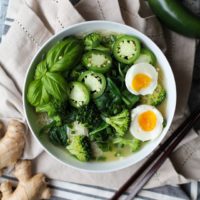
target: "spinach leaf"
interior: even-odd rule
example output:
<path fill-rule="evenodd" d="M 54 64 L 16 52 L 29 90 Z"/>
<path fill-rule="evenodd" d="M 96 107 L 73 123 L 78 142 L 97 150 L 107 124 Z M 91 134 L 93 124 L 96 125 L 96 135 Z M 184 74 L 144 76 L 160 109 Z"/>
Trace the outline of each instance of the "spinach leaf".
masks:
<path fill-rule="evenodd" d="M 98 127 L 93 130 L 94 131 L 89 132 L 89 136 L 92 141 L 105 141 L 108 137 L 108 135 L 105 129 L 109 126 L 106 122 L 103 121 Z"/>
<path fill-rule="evenodd" d="M 67 126 L 65 125 L 63 126 L 54 126 L 50 128 L 48 133 L 50 141 L 54 144 L 59 145 L 66 146 L 68 142 L 67 130 Z"/>
<path fill-rule="evenodd" d="M 104 115 L 109 116 L 114 115 L 122 111 L 124 107 L 124 105 L 121 99 L 121 95 L 119 90 L 115 83 L 109 78 L 107 78 L 107 86 L 105 92 L 99 97 L 94 100 L 95 103 L 97 107 Z"/>
<path fill-rule="evenodd" d="M 50 72 L 59 72 L 72 69 L 72 67 L 76 65 L 80 60 L 84 49 L 82 41 L 74 37 L 69 37 L 59 42 L 52 47 L 47 54 L 47 62 Z"/>
<path fill-rule="evenodd" d="M 42 77 L 42 82 L 45 88 L 48 92 L 50 94 L 55 98 L 60 101 L 62 101 L 66 99 L 67 97 L 67 84 L 65 80 L 60 74 L 51 72 L 47 72 L 43 78 Z"/>
<path fill-rule="evenodd" d="M 107 152 L 105 151 L 110 151 L 112 148 L 112 139 L 114 135 L 114 133 L 112 127 L 110 127 L 107 123 L 103 122 L 97 127 L 97 128 L 90 132 L 89 133 L 89 137 L 91 141 L 95 142 L 102 151 Z"/>
<path fill-rule="evenodd" d="M 27 96 L 27 98 L 31 105 L 36 106 L 42 105 L 47 103 L 49 102 L 49 98 L 50 98 L 48 93 L 46 89 L 43 85 L 40 79 L 39 79 L 32 81 L 29 86 Z"/>

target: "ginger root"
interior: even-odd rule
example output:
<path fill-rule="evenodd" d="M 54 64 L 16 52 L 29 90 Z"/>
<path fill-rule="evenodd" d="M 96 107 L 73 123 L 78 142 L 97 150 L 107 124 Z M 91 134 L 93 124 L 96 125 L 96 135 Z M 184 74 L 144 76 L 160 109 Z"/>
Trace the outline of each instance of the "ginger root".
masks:
<path fill-rule="evenodd" d="M 0 120 L 0 138 L 4 137 L 3 136 L 4 127 L 2 122 Z"/>
<path fill-rule="evenodd" d="M 25 142 L 25 137 L 24 139 L 25 132 L 25 128 L 23 124 L 16 120 L 11 120 L 8 125 L 7 131 L 4 136 L 0 139 L 0 176 L 1 174 L 3 169 L 10 166 L 14 166 L 14 165 L 21 156 L 24 148 Z M 1 123 L 1 131 L 3 126 Z"/>
<path fill-rule="evenodd" d="M 47 186 L 46 184 L 45 177 L 43 174 L 37 174 L 34 176 L 32 176 L 32 170 L 31 161 L 25 160 L 24 161 L 20 161 L 16 164 L 14 172 L 15 177 L 19 180 L 19 182 L 16 189 L 13 191 L 11 183 L 7 182 L 2 183 L 0 187 L 0 190 L 2 194 L 2 200 L 33 200 L 46 199 L 50 199 L 51 195 L 50 190 Z"/>

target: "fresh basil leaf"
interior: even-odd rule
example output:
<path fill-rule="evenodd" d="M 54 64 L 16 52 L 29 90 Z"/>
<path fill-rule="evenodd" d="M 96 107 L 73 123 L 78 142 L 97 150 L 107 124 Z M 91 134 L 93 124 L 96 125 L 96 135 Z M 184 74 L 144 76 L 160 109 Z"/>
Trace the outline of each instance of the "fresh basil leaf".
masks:
<path fill-rule="evenodd" d="M 32 106 L 37 106 L 45 104 L 49 102 L 49 95 L 46 89 L 43 85 L 40 79 L 38 79 L 33 81 L 32 81 L 29 86 L 27 96 L 27 98 L 30 104 L 34 105 Z"/>
<path fill-rule="evenodd" d="M 36 107 L 36 112 L 45 112 L 49 115 L 47 116 L 54 116 L 55 115 L 57 111 L 56 108 L 52 102 L 49 102 L 49 103 L 42 105 Z"/>
<path fill-rule="evenodd" d="M 82 41 L 76 38 L 72 37 L 69 37 L 62 41 L 61 41 L 53 46 L 50 50 L 47 55 L 47 63 L 51 72 L 59 72 L 67 70 L 69 70 L 79 62 L 84 49 Z"/>
<path fill-rule="evenodd" d="M 40 62 L 37 66 L 35 73 L 35 79 L 40 79 L 44 76 L 47 71 L 47 65 L 45 60 L 44 60 Z"/>
<path fill-rule="evenodd" d="M 65 80 L 60 74 L 51 72 L 47 72 L 43 78 L 42 77 L 42 82 L 45 88 L 48 92 L 50 94 L 55 98 L 60 101 L 64 101 L 67 97 L 67 93 L 66 88 L 67 90 L 67 84 Z"/>

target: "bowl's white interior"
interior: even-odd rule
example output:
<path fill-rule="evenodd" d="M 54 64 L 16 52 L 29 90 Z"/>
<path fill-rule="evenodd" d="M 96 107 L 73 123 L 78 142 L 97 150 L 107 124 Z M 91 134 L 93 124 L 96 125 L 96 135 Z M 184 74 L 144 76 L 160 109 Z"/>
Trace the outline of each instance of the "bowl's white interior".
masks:
<path fill-rule="evenodd" d="M 173 117 L 175 109 L 176 101 L 176 88 L 173 74 L 170 66 L 167 60 L 159 48 L 147 37 L 143 34 L 132 28 L 128 26 L 112 22 L 104 21 L 91 21 L 78 24 L 72 26 L 67 28 L 50 39 L 42 46 L 33 59 L 27 73 L 26 79 L 24 87 L 24 95 L 23 99 L 24 103 L 24 107 L 28 123 L 31 130 L 33 134 L 46 151 L 50 154 L 56 159 L 67 165 L 80 169 L 85 170 L 92 172 L 107 172 L 121 169 L 127 167 L 136 163 L 143 159 L 153 151 L 158 145 L 165 136 L 171 124 Z M 50 143 L 47 137 L 39 138 L 38 133 L 40 127 L 38 124 L 38 118 L 33 108 L 27 101 L 26 96 L 27 92 L 27 88 L 29 84 L 33 78 L 34 72 L 36 66 L 42 58 L 42 55 L 49 50 L 49 49 L 56 41 L 60 40 L 69 35 L 76 35 L 78 34 L 94 32 L 94 31 L 113 32 L 128 34 L 133 35 L 140 39 L 147 47 L 153 51 L 157 58 L 159 64 L 162 70 L 164 75 L 163 79 L 163 83 L 167 91 L 166 114 L 165 116 L 167 121 L 167 124 L 160 136 L 157 139 L 146 144 L 140 151 L 122 159 L 116 161 L 106 162 L 91 162 L 87 163 L 81 162 L 76 159 L 68 154 L 66 150 L 55 146 Z"/>

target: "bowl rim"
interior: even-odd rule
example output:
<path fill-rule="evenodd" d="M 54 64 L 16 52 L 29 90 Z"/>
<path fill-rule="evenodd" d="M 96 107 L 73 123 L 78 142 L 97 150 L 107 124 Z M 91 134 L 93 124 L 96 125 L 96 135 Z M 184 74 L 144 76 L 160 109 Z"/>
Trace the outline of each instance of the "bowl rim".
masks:
<path fill-rule="evenodd" d="M 130 26 L 116 22 L 105 20 L 92 20 L 90 21 L 86 21 L 78 23 L 68 26 L 60 31 L 56 33 L 46 40 L 35 53 L 26 71 L 23 86 L 22 101 L 23 99 L 23 108 L 25 115 L 25 119 L 27 123 L 31 133 L 34 137 L 43 150 L 60 163 L 61 163 L 66 166 L 80 171 L 92 173 L 106 173 L 113 172 L 127 168 L 134 165 L 148 157 L 159 145 L 164 139 L 166 136 L 172 124 L 175 112 L 177 100 L 177 91 L 176 84 L 173 71 L 172 72 L 171 66 L 168 61 L 168 60 L 162 51 L 153 40 L 143 33 L 136 29 Z M 123 27 L 126 29 L 131 29 L 135 32 L 141 35 L 147 40 L 152 43 L 153 46 L 156 47 L 158 51 L 162 54 L 165 59 L 166 65 L 170 66 L 169 67 L 168 71 L 169 70 L 172 76 L 171 77 L 173 87 L 174 91 L 174 107 L 170 109 L 170 112 L 172 112 L 172 116 L 170 120 L 171 121 L 168 121 L 169 125 L 168 130 L 167 128 L 166 132 L 160 140 L 146 155 L 139 159 L 135 162 L 128 162 L 125 164 L 121 166 L 117 166 L 113 169 L 106 169 L 100 170 L 86 169 L 67 163 L 59 158 L 48 150 L 42 143 L 38 138 L 34 132 L 29 121 L 26 108 L 26 97 L 25 93 L 26 87 L 27 78 L 34 61 L 38 55 L 43 49 L 44 47 L 58 36 L 70 29 L 71 29 L 75 28 L 79 26 L 83 26 L 87 24 L 94 24 L 92 23 L 96 23 L 103 24 L 101 23 L 115 25 Z M 161 137 L 160 135 L 158 138 Z"/>

